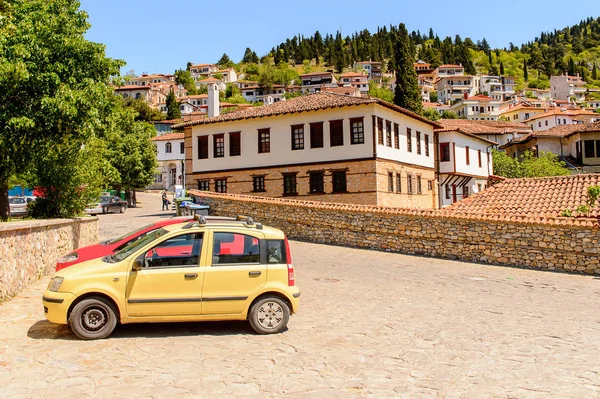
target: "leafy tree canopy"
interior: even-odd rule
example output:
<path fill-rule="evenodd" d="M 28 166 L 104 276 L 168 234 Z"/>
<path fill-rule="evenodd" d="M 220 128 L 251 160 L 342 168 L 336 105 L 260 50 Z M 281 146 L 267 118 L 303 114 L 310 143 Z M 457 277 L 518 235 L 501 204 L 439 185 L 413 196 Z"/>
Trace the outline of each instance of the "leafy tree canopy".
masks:
<path fill-rule="evenodd" d="M 564 162 L 559 160 L 555 155 L 550 152 L 541 152 L 537 158 L 532 151 L 527 151 L 517 159 L 509 157 L 504 151 L 492 150 L 493 160 L 493 166 L 495 175 L 511 178 L 536 177 L 569 175 L 570 173 Z"/>

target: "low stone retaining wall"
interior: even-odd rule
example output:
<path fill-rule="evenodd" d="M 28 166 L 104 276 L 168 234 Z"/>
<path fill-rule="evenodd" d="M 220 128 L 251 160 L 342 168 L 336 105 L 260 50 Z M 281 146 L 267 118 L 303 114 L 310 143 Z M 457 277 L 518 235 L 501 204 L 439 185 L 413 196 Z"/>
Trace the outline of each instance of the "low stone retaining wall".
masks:
<path fill-rule="evenodd" d="M 600 274 L 600 226 L 597 219 L 551 218 L 513 215 L 463 214 L 443 210 L 421 211 L 354 205 L 334 204 L 211 193 L 190 189 L 190 195 L 196 196 L 211 207 L 211 214 L 230 216 L 248 215 L 263 223 L 283 230 L 289 238 L 306 241 L 469 261 L 509 266 L 528 267 L 540 269 Z"/>
<path fill-rule="evenodd" d="M 92 244 L 98 241 L 98 230 L 99 226 L 97 217 L 87 217 L 83 218 L 50 220 L 37 220 L 0 224 L 0 302 L 17 294 L 31 282 L 36 281 L 44 275 L 53 273 L 58 258 L 76 248 Z"/>

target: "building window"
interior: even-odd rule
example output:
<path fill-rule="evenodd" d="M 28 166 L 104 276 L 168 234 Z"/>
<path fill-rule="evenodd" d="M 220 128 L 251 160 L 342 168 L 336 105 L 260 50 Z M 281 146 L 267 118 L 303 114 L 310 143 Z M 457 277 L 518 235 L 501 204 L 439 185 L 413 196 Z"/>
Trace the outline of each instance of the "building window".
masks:
<path fill-rule="evenodd" d="M 468 197 L 469 195 L 469 187 L 466 185 L 464 185 L 462 190 L 463 192 L 463 199 Z"/>
<path fill-rule="evenodd" d="M 393 172 L 388 172 L 388 192 L 394 192 L 394 176 Z"/>
<path fill-rule="evenodd" d="M 383 119 L 381 118 L 377 118 L 378 137 L 378 144 L 380 145 L 384 145 L 383 125 Z"/>
<path fill-rule="evenodd" d="M 425 156 L 429 157 L 430 156 L 429 145 L 429 135 L 425 134 L 424 137 L 425 155 Z"/>
<path fill-rule="evenodd" d="M 209 180 L 199 180 L 198 183 L 198 190 L 203 191 L 210 191 L 210 184 Z"/>
<path fill-rule="evenodd" d="M 261 176 L 253 176 L 253 192 L 265 192 L 265 176 L 263 175 Z"/>
<path fill-rule="evenodd" d="M 309 175 L 309 187 L 310 193 L 324 193 L 324 173 L 322 172 L 310 172 Z"/>
<path fill-rule="evenodd" d="M 557 124 L 560 125 L 561 124 L 561 120 L 559 119 L 557 119 Z"/>
<path fill-rule="evenodd" d="M 585 158 L 594 158 L 595 156 L 595 151 L 594 144 L 595 144 L 594 140 L 585 140 L 584 143 L 584 154 Z"/>
<path fill-rule="evenodd" d="M 226 193 L 227 191 L 227 180 L 225 179 L 216 179 L 215 182 L 215 191 L 219 193 Z"/>
<path fill-rule="evenodd" d="M 180 144 L 180 154 L 184 154 L 185 150 L 185 144 L 186 143 L 182 142 Z"/>
<path fill-rule="evenodd" d="M 232 132 L 230 133 L 229 134 L 229 155 L 232 156 L 240 156 L 241 154 L 241 132 Z"/>
<path fill-rule="evenodd" d="M 422 180 L 421 176 L 417 176 L 417 194 L 422 194 Z"/>
<path fill-rule="evenodd" d="M 283 175 L 284 187 L 284 195 L 297 195 L 297 184 L 296 173 L 292 173 L 294 174 L 285 174 Z"/>
<path fill-rule="evenodd" d="M 448 142 L 444 142 L 446 143 L 440 143 L 440 161 L 443 162 L 449 162 L 450 160 L 450 147 Z"/>
<path fill-rule="evenodd" d="M 208 140 L 208 136 L 199 136 L 198 139 L 198 159 L 208 159 L 209 155 Z"/>
<path fill-rule="evenodd" d="M 292 150 L 303 150 L 304 148 L 304 126 L 303 124 L 301 125 L 292 125 L 291 128 L 291 136 Z"/>
<path fill-rule="evenodd" d="M 433 184 L 431 180 L 428 180 L 428 190 L 431 191 L 433 186 Z"/>
<path fill-rule="evenodd" d="M 481 169 L 482 166 L 482 163 L 481 150 L 478 150 L 478 165 Z"/>
<path fill-rule="evenodd" d="M 344 146 L 343 135 L 343 120 L 335 120 L 329 121 L 330 127 L 330 147 L 337 146 Z"/>
<path fill-rule="evenodd" d="M 470 165 L 470 151 L 469 146 L 465 146 L 466 156 L 466 164 L 469 165 Z"/>
<path fill-rule="evenodd" d="M 412 152 L 412 132 L 410 128 L 407 128 L 407 150 L 408 152 Z"/>
<path fill-rule="evenodd" d="M 545 126 L 548 126 L 548 120 L 545 121 Z"/>
<path fill-rule="evenodd" d="M 154 175 L 154 182 L 158 183 L 161 182 L 162 182 L 162 173 L 157 173 L 155 174 Z"/>
<path fill-rule="evenodd" d="M 400 173 L 396 173 L 396 191 L 397 193 L 401 193 L 401 175 Z"/>
<path fill-rule="evenodd" d="M 445 188 L 445 199 L 449 200 L 451 197 L 451 189 L 450 185 L 446 185 Z"/>
<path fill-rule="evenodd" d="M 214 157 L 216 158 L 220 157 L 224 157 L 225 153 L 224 148 L 224 134 L 218 134 L 213 136 L 214 144 L 214 149 L 213 147 L 214 153 Z"/>
<path fill-rule="evenodd" d="M 311 148 L 324 148 L 323 131 L 323 122 L 318 122 L 316 123 L 310 123 L 310 142 Z"/>
<path fill-rule="evenodd" d="M 362 116 L 361 118 L 350 118 L 351 136 L 351 144 L 364 144 L 364 124 Z"/>
<path fill-rule="evenodd" d="M 386 146 L 390 147 L 391 149 L 392 145 L 392 124 L 390 121 L 386 121 Z"/>
<path fill-rule="evenodd" d="M 407 190 L 408 194 L 413 194 L 413 189 L 412 182 L 413 184 L 413 179 L 411 175 L 407 175 Z"/>
<path fill-rule="evenodd" d="M 421 153 L 421 133 L 417 131 L 416 134 L 416 144 L 417 154 L 420 155 Z"/>
<path fill-rule="evenodd" d="M 169 142 L 168 141 L 165 145 L 165 153 L 172 153 L 172 144 Z"/>
<path fill-rule="evenodd" d="M 333 191 L 334 193 L 347 192 L 347 188 L 346 171 L 333 171 L 332 174 L 332 181 Z"/>
<path fill-rule="evenodd" d="M 258 153 L 269 153 L 270 151 L 270 128 L 265 128 L 267 129 L 258 129 Z"/>
<path fill-rule="evenodd" d="M 398 124 L 394 124 L 394 148 L 399 149 L 400 147 L 400 141 L 399 126 Z"/>

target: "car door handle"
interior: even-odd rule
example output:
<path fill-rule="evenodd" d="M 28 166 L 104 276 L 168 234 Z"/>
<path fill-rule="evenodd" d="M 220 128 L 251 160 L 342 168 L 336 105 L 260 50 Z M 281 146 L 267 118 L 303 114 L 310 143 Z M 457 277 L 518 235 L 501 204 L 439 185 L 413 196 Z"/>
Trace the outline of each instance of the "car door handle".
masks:
<path fill-rule="evenodd" d="M 248 273 L 250 277 L 256 277 L 261 275 L 261 271 L 251 271 Z"/>
<path fill-rule="evenodd" d="M 187 273 L 183 276 L 187 279 L 194 279 L 198 277 L 198 274 L 196 273 Z"/>

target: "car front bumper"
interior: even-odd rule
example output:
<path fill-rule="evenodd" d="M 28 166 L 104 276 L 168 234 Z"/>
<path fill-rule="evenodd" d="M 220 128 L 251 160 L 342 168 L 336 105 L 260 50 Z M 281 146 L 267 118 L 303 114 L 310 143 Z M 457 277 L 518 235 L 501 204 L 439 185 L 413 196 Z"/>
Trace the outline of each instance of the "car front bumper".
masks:
<path fill-rule="evenodd" d="M 60 324 L 67 324 L 68 322 L 67 317 L 68 311 L 71 305 L 76 298 L 74 294 L 62 292 L 54 292 L 46 290 L 43 296 L 42 300 L 45 316 L 49 322 Z"/>

